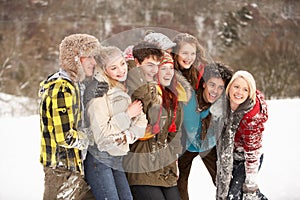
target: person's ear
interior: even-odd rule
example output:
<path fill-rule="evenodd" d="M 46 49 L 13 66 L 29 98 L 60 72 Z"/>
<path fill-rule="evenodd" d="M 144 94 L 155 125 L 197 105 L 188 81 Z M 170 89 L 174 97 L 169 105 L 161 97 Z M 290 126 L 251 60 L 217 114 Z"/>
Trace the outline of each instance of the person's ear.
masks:
<path fill-rule="evenodd" d="M 139 66 L 140 64 L 137 58 L 134 58 L 134 59 L 136 66 Z"/>
<path fill-rule="evenodd" d="M 81 65 L 83 63 L 84 59 L 84 57 L 80 57 L 80 59 Z"/>

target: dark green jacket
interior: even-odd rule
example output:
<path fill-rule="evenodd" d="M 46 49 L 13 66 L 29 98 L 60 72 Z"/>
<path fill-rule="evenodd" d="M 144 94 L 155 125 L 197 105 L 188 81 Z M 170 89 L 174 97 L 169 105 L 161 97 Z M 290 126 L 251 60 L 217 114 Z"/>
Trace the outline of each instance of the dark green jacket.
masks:
<path fill-rule="evenodd" d="M 178 91 L 180 97 L 179 99 L 180 103 L 178 107 L 175 122 L 178 131 L 173 133 L 167 131 L 172 121 L 174 114 L 173 110 L 169 111 L 163 108 L 160 117 L 160 132 L 150 139 L 144 140 L 139 140 L 132 144 L 130 148 L 130 151 L 124 159 L 124 168 L 126 172 L 129 184 L 132 185 L 147 185 L 169 187 L 177 185 L 177 168 L 176 163 L 177 159 L 177 155 L 182 153 L 181 136 L 181 126 L 183 118 L 181 104 L 187 102 L 191 94 L 191 89 L 184 77 L 177 73 L 175 74 L 178 81 Z M 159 112 L 159 104 L 156 103 L 157 98 L 153 98 L 149 97 L 144 99 L 150 100 L 145 104 L 151 105 L 149 110 L 147 110 L 148 117 L 153 121 L 157 121 L 153 116 L 160 116 L 157 114 L 151 113 L 150 110 Z M 131 96 L 141 96 L 147 89 L 142 90 L 135 90 L 135 93 Z M 159 92 L 155 92 L 154 95 L 160 94 Z M 154 124 L 154 122 L 149 123 Z"/>

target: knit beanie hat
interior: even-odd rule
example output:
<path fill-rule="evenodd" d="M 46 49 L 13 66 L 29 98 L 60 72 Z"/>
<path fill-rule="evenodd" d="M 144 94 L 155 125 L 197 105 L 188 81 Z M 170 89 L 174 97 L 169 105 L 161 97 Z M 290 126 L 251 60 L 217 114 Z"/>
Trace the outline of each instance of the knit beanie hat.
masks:
<path fill-rule="evenodd" d="M 163 54 L 163 56 L 161 61 L 159 65 L 159 67 L 165 64 L 169 63 L 174 64 L 174 61 L 172 57 L 169 53 L 164 51 Z"/>
<path fill-rule="evenodd" d="M 97 38 L 91 35 L 85 34 L 72 34 L 72 35 L 65 37 L 62 41 L 59 48 L 60 53 L 59 58 L 59 63 L 60 67 L 68 73 L 73 81 L 77 81 L 78 79 L 79 67 L 81 67 L 80 57 L 84 57 L 95 56 L 98 52 L 101 47 L 100 43 Z"/>
<path fill-rule="evenodd" d="M 134 45 L 129 45 L 131 46 L 126 47 L 124 51 L 123 52 L 124 57 L 126 61 L 134 60 L 133 53 L 132 53 Z"/>
<path fill-rule="evenodd" d="M 121 56 L 123 56 L 123 52 L 117 47 L 113 46 L 109 46 L 107 47 L 103 47 L 100 52 L 99 56 L 96 57 L 96 60 L 100 67 L 104 70 L 110 63 L 116 59 Z"/>
<path fill-rule="evenodd" d="M 172 42 L 167 36 L 161 33 L 160 33 L 152 32 L 154 33 L 150 33 L 144 37 L 144 41 L 147 41 L 153 43 L 157 43 L 161 49 L 166 50 L 175 46 L 176 46 L 176 43 Z"/>

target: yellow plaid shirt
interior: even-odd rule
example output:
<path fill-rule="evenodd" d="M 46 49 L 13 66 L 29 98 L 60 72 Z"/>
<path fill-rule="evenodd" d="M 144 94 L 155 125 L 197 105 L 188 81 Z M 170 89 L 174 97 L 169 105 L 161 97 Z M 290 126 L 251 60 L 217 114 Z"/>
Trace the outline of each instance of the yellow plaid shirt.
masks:
<path fill-rule="evenodd" d="M 77 171 L 83 174 L 83 171 L 81 155 L 81 151 L 75 147 L 78 140 L 78 128 L 81 124 L 81 115 L 82 109 L 80 97 L 80 91 L 77 83 L 72 82 L 57 72 L 57 73 L 47 80 L 42 82 L 41 83 L 40 95 L 41 99 L 39 112 L 40 112 L 41 149 L 40 162 L 45 166 L 56 168 L 57 167 L 61 167 L 69 169 L 73 171 Z"/>

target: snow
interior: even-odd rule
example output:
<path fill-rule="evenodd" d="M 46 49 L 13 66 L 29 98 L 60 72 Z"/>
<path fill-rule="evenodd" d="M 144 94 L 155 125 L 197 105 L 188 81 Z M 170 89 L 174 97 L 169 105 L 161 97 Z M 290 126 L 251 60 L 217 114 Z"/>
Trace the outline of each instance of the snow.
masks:
<path fill-rule="evenodd" d="M 263 142 L 265 155 L 263 164 L 260 172 L 258 176 L 259 185 L 262 192 L 271 200 L 287 200 L 300 199 L 300 183 L 298 179 L 300 178 L 300 148 L 298 148 L 299 130 L 298 126 L 299 120 L 295 115 L 300 113 L 300 99 L 285 99 L 283 100 L 272 100 L 268 101 L 269 109 L 269 117 L 264 134 Z M 41 164 L 39 162 L 40 141 L 39 124 L 39 117 L 37 114 L 22 116 L 13 115 L 9 117 L 7 113 L 8 102 L 4 109 L 2 102 L 0 101 L 1 109 L 0 112 L 0 127 L 2 127 L 0 145 L 0 155 L 2 159 L 0 166 L 0 199 L 11 200 L 31 199 L 32 200 L 41 200 L 43 192 L 43 172 Z M 193 163 L 189 181 L 189 192 L 191 200 L 204 199 L 215 199 L 215 189 L 208 173 L 199 157 L 196 157 Z M 14 96 L 8 103 L 12 108 L 18 102 Z M 0 100 L 3 99 L 3 94 L 0 93 Z M 38 106 L 36 103 L 36 110 Z"/>

